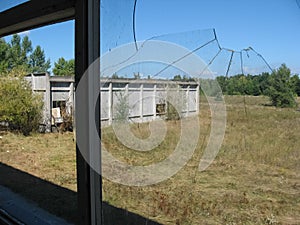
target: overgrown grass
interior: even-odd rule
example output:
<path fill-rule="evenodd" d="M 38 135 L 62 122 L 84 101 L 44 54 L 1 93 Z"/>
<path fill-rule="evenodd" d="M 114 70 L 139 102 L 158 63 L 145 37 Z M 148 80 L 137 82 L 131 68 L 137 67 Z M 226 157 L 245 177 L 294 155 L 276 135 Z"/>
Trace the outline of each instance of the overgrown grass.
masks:
<path fill-rule="evenodd" d="M 127 187 L 104 180 L 104 198 L 112 204 L 135 212 L 165 224 L 300 224 L 300 183 L 299 178 L 300 141 L 299 137 L 300 131 L 300 112 L 290 109 L 278 109 L 268 106 L 268 99 L 263 97 L 237 96 L 226 96 L 225 100 L 227 104 L 227 127 L 223 145 L 214 163 L 204 172 L 198 172 L 198 166 L 209 135 L 210 113 L 208 104 L 202 98 L 200 114 L 201 132 L 198 145 L 194 156 L 182 170 L 169 180 L 150 187 Z M 170 134 L 165 140 L 160 147 L 152 152 L 148 152 L 146 158 L 140 157 L 141 153 L 133 151 L 121 145 L 115 138 L 109 127 L 103 134 L 103 140 L 113 154 L 128 163 L 134 161 L 135 164 L 143 163 L 149 159 L 152 163 L 161 160 L 157 155 L 165 157 L 173 150 L 178 140 L 172 135 L 180 132 L 180 126 L 172 121 L 166 123 Z M 141 133 L 145 132 L 144 128 L 139 127 Z M 138 136 L 138 128 L 133 128 Z M 146 137 L 145 133 L 139 137 Z"/>
<path fill-rule="evenodd" d="M 74 134 L 70 133 L 58 134 L 60 133 L 38 134 L 33 134 L 30 136 L 26 137 L 20 134 L 3 132 L 0 132 L 1 139 L 0 140 L 0 162 L 48 181 L 66 188 L 76 191 L 76 168 L 75 145 L 73 141 Z"/>
<path fill-rule="evenodd" d="M 207 142 L 210 130 L 210 113 L 209 106 L 202 95 L 199 115 L 201 128 L 200 135 L 197 148 L 193 157 L 182 170 L 170 179 L 158 184 L 146 187 L 129 187 L 103 180 L 103 199 L 111 204 L 139 214 L 164 224 L 184 224 L 188 225 L 193 224 L 300 224 L 300 177 L 299 173 L 300 165 L 300 112 L 293 109 L 281 109 L 268 106 L 268 99 L 263 97 L 237 96 L 225 96 L 227 107 L 227 126 L 223 144 L 217 157 L 211 166 L 204 172 L 198 172 L 199 162 Z M 0 141 L 0 161 L 65 187 L 76 190 L 75 163 L 75 149 L 72 133 L 60 134 L 37 134 L 30 137 L 26 137 L 10 133 L 2 133 Z M 144 152 L 133 151 L 119 143 L 111 128 L 105 128 L 102 132 L 102 140 L 105 145 L 114 156 L 127 163 L 134 165 L 146 165 L 163 160 L 172 152 L 178 141 L 180 127 L 180 123 L 168 120 L 167 125 L 168 130 L 165 140 L 154 151 Z M 132 125 L 131 131 L 139 138 L 147 138 L 150 134 L 147 124 Z"/>

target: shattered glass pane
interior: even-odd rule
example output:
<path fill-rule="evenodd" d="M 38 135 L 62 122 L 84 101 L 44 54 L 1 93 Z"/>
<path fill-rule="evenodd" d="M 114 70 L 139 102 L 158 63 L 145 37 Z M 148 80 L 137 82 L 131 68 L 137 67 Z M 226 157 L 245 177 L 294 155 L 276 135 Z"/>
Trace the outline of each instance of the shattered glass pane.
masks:
<path fill-rule="evenodd" d="M 192 190 L 187 193 L 176 192 L 180 184 L 176 185 L 177 179 L 182 182 L 192 183 L 192 175 L 188 174 L 174 178 L 180 164 L 185 160 L 189 160 L 190 148 L 199 137 L 197 132 L 200 126 L 196 118 L 192 112 L 199 113 L 199 99 L 207 101 L 200 107 L 209 107 L 208 114 L 210 118 L 205 123 L 210 124 L 207 133 L 202 140 L 207 146 L 202 148 L 200 163 L 192 166 L 201 171 L 205 170 L 216 156 L 221 145 L 218 141 L 224 137 L 226 121 L 225 97 L 216 78 L 222 76 L 224 83 L 228 77 L 238 75 L 258 75 L 266 72 L 271 73 L 273 69 L 261 54 L 252 47 L 241 49 L 232 49 L 220 44 L 222 38 L 217 36 L 218 30 L 212 29 L 201 29 L 176 33 L 163 33 L 144 40 L 137 36 L 135 28 L 135 8 L 137 1 L 116 1 L 103 1 L 109 6 L 101 5 L 102 15 L 101 75 L 102 81 L 101 88 L 102 116 L 102 141 L 104 189 L 104 197 L 122 208 L 128 208 L 145 216 L 159 221 L 165 224 L 193 224 L 182 214 L 183 208 L 187 206 L 188 202 L 184 203 L 179 207 L 169 209 L 177 203 L 167 204 L 176 196 L 198 195 Z M 150 150 L 158 151 L 164 148 L 164 155 L 156 159 L 157 154 L 151 155 Z M 167 143 L 162 141 L 170 134 L 173 140 Z M 201 206 L 194 201 L 194 207 L 201 211 Z M 185 149 L 178 158 L 179 149 Z M 138 1 L 139 7 L 143 5 L 143 1 Z M 168 209 L 173 210 L 174 215 L 169 213 Z M 177 126 L 177 130 L 173 132 L 172 128 Z M 190 214 L 196 213 L 191 210 Z M 244 103 L 246 115 L 247 110 Z"/>
<path fill-rule="evenodd" d="M 115 0 L 111 1 L 112 0 L 100 0 L 100 16 L 101 16 L 100 20 L 101 36 L 100 35 L 101 41 L 101 55 L 123 44 L 134 42 L 133 21 L 133 10 L 135 2 L 134 0 L 119 1 Z"/>

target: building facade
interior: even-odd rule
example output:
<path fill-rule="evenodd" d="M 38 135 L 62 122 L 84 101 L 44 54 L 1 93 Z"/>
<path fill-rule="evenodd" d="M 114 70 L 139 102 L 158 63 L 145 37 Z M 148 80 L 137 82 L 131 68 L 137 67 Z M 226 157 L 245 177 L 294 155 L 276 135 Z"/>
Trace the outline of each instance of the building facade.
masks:
<path fill-rule="evenodd" d="M 177 113 L 184 117 L 198 114 L 199 106 L 199 84 L 196 82 L 183 82 L 155 79 L 100 79 L 100 86 L 101 118 L 101 125 L 105 126 L 110 125 L 114 120 L 121 119 L 126 119 L 133 122 L 145 122 L 161 118 L 167 118 L 171 105 Z M 62 122 L 59 118 L 61 114 L 58 109 L 64 108 L 66 113 L 73 115 L 74 108 L 79 106 L 75 106 L 74 91 L 74 77 L 67 77 L 51 76 L 47 73 L 41 73 L 39 74 L 30 74 L 24 77 L 31 85 L 33 92 L 39 93 L 43 96 L 44 106 L 43 119 L 42 123 L 49 128 L 57 121 Z"/>

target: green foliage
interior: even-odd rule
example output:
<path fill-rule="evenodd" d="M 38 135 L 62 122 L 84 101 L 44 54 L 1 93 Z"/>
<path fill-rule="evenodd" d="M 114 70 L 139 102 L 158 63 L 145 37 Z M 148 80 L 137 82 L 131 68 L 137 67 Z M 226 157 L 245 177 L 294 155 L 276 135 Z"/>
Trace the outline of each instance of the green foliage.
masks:
<path fill-rule="evenodd" d="M 180 120 L 183 116 L 183 112 L 186 108 L 186 105 L 185 92 L 182 92 L 180 88 L 175 85 L 169 85 L 167 89 L 166 108 L 166 119 L 169 120 Z"/>
<path fill-rule="evenodd" d="M 273 105 L 279 107 L 292 107 L 296 106 L 295 95 L 295 93 L 292 87 L 291 72 L 289 68 L 284 64 L 282 64 L 280 68 L 271 74 L 270 83 L 267 94 L 272 102 Z"/>
<path fill-rule="evenodd" d="M 262 90 L 260 89 L 264 89 L 260 86 L 260 76 L 255 75 L 255 76 L 248 75 L 246 76 L 242 74 L 239 74 L 235 76 L 227 77 L 227 78 L 223 76 L 217 77 L 217 80 L 222 89 L 225 94 L 232 95 L 252 95 L 257 96 L 263 94 Z"/>
<path fill-rule="evenodd" d="M 28 57 L 32 51 L 33 50 L 31 41 L 29 40 L 28 36 L 25 36 L 23 39 L 22 43 L 21 44 L 21 63 L 24 64 L 29 65 L 30 61 L 30 57 Z"/>
<path fill-rule="evenodd" d="M 22 49 L 22 45 L 20 36 L 16 34 L 12 37 L 10 44 L 9 42 L 9 45 L 7 57 L 8 63 L 8 68 L 6 69 L 10 70 L 13 68 L 18 68 L 23 67 L 23 68 L 27 67 L 26 62 L 24 62 L 24 50 Z"/>
<path fill-rule="evenodd" d="M 217 95 L 221 95 L 220 91 L 221 93 L 220 87 L 216 81 L 217 80 L 211 79 L 200 79 L 200 81 L 201 93 L 207 95 L 205 96 L 216 97 Z"/>
<path fill-rule="evenodd" d="M 5 41 L 4 39 L 0 38 L 0 73 L 2 73 L 6 71 L 8 67 L 8 52 L 9 46 Z"/>
<path fill-rule="evenodd" d="M 259 75 L 253 75 L 255 76 L 248 75 L 246 76 L 242 74 L 239 74 L 235 76 L 227 77 L 221 76 L 217 77 L 217 80 L 223 92 L 224 93 L 228 95 L 251 95 L 255 96 L 262 95 L 266 87 L 263 86 L 263 82 L 266 81 L 265 78 L 267 79 L 269 78 L 265 76 L 267 73 L 265 74 L 263 79 L 261 79 L 263 75 L 257 76 Z"/>
<path fill-rule="evenodd" d="M 300 80 L 298 75 L 291 76 L 291 72 L 289 68 L 283 63 L 280 68 L 271 74 L 267 73 L 263 73 L 260 75 L 248 75 L 246 76 L 241 74 L 239 75 L 228 77 L 221 76 L 216 78 L 222 89 L 224 94 L 231 95 L 254 95 L 252 96 L 264 95 L 269 96 L 272 103 L 272 105 L 279 107 L 294 107 L 296 104 L 295 97 L 296 93 L 300 97 Z M 205 83 L 209 81 L 201 81 Z"/>
<path fill-rule="evenodd" d="M 41 118 L 43 105 L 42 101 L 41 96 L 35 95 L 32 91 L 30 86 L 23 78 L 20 74 L 24 74 L 24 71 L 18 71 L 14 70 L 14 72 L 5 74 L 0 77 L 0 122 L 7 122 L 11 130 L 17 130 L 21 132 L 25 135 L 29 135 L 31 131 L 36 130 L 38 127 Z"/>
<path fill-rule="evenodd" d="M 192 78 L 187 76 L 188 75 L 183 75 L 183 77 L 180 76 L 182 75 L 177 74 L 179 75 L 175 75 L 172 80 L 173 81 L 178 81 L 185 82 L 194 81 L 196 80 Z"/>
<path fill-rule="evenodd" d="M 127 122 L 129 118 L 130 108 L 129 104 L 128 95 L 125 91 L 123 92 L 121 91 L 116 93 L 118 101 L 117 102 L 114 106 L 114 118 L 117 122 L 122 123 Z"/>
<path fill-rule="evenodd" d="M 112 76 L 112 79 L 119 79 L 119 77 L 115 72 Z"/>
<path fill-rule="evenodd" d="M 175 81 L 181 81 L 182 80 L 181 75 L 175 75 L 172 80 Z"/>
<path fill-rule="evenodd" d="M 167 104 L 166 116 L 166 120 L 180 120 L 180 115 L 177 111 L 175 107 L 171 104 L 169 104 L 171 103 Z"/>
<path fill-rule="evenodd" d="M 291 87 L 298 96 L 300 96 L 300 80 L 299 75 L 293 75 L 295 76 L 291 77 Z"/>
<path fill-rule="evenodd" d="M 134 79 L 141 79 L 141 77 L 140 73 L 134 73 Z"/>
<path fill-rule="evenodd" d="M 29 61 L 30 68 L 30 72 L 35 73 L 43 72 L 47 72 L 50 68 L 50 59 L 46 60 L 45 58 L 45 54 L 43 49 L 38 45 L 31 55 L 30 56 L 30 63 Z"/>
<path fill-rule="evenodd" d="M 19 35 L 15 34 L 9 43 L 6 43 L 4 39 L 0 39 L 0 73 L 6 73 L 6 71 L 10 71 L 16 69 L 25 70 L 26 73 L 47 72 L 50 67 L 50 60 L 45 60 L 45 54 L 41 47 L 37 46 L 33 52 L 32 43 L 27 36 L 21 38 Z"/>
<path fill-rule="evenodd" d="M 61 58 L 59 58 L 57 62 L 54 63 L 54 66 L 53 73 L 58 76 L 74 76 L 75 74 L 75 63 L 74 59 L 69 60 L 65 60 L 62 56 Z"/>

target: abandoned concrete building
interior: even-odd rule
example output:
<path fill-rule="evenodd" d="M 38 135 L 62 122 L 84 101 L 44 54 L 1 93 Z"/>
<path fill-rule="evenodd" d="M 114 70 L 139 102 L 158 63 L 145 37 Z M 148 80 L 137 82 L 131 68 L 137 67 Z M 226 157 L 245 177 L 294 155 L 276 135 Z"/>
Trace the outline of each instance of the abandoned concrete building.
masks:
<path fill-rule="evenodd" d="M 181 107 L 177 107 L 177 111 L 181 111 L 182 116 L 188 116 L 198 114 L 199 98 L 199 84 L 196 82 L 179 82 L 157 79 L 158 80 L 138 79 L 100 79 L 101 107 L 101 124 L 105 126 L 111 124 L 114 119 L 120 115 L 120 107 L 123 107 L 122 112 L 127 114 L 128 119 L 134 122 L 145 122 L 160 118 L 165 116 L 167 109 L 167 102 L 174 104 L 180 100 Z M 49 126 L 62 122 L 61 110 L 62 106 L 67 114 L 72 115 L 75 107 L 74 92 L 74 77 L 51 76 L 47 73 L 41 73 L 39 74 L 30 74 L 24 77 L 31 85 L 34 92 L 39 93 L 43 96 L 44 106 L 43 118 L 42 125 Z M 178 93 L 170 95 L 169 92 Z"/>

